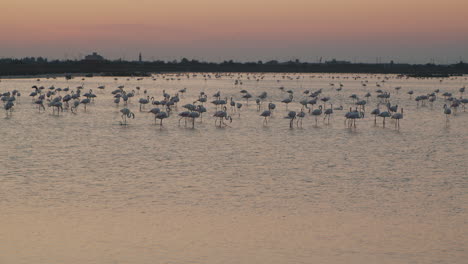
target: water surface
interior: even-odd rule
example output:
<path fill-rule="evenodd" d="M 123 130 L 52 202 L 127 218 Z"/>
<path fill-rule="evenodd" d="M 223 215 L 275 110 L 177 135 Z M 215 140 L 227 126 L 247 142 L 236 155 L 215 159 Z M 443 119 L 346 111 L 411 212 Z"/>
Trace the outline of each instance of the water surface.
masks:
<path fill-rule="evenodd" d="M 289 79 L 280 74 L 266 74 L 261 81 L 248 74 L 217 77 L 189 74 L 190 78 L 173 75 L 157 75 L 152 79 L 94 77 L 82 79 L 1 79 L 0 92 L 19 90 L 22 94 L 11 117 L 6 118 L 3 112 L 0 121 L 0 212 L 0 263 L 313 263 L 463 263 L 467 260 L 468 144 L 468 113 L 460 109 L 446 122 L 442 107 L 446 103 L 441 96 L 432 106 L 417 107 L 414 97 L 438 89 L 450 92 L 459 97 L 458 89 L 468 83 L 466 77 L 447 79 L 409 79 L 388 75 L 289 74 Z M 240 114 L 232 112 L 233 122 L 223 129 L 215 127 L 210 103 L 201 123 L 198 119 L 194 129 L 178 124 L 178 118 L 173 116 L 164 121 L 163 127 L 154 124 L 153 114 L 139 111 L 138 99 L 148 95 L 161 99 L 163 90 L 172 95 L 185 86 L 187 90 L 179 104 L 192 103 L 202 90 L 210 96 L 216 92 L 244 104 Z M 289 129 L 286 106 L 279 102 L 288 96 L 281 88 L 294 90 L 295 99 L 287 108 L 299 112 L 304 90 L 323 90 L 321 97 L 330 96 L 334 107 L 341 105 L 346 109 L 352 104 L 351 93 L 363 97 L 366 92 L 373 93 L 366 108 L 367 116 L 351 129 L 344 124 L 345 110 L 336 112 L 328 124 L 307 114 L 302 127 Z M 33 85 L 75 88 L 83 84 L 83 92 L 92 89 L 98 96 L 86 111 L 80 106 L 76 115 L 66 111 L 57 116 L 50 109 L 40 114 L 29 97 Z M 376 125 L 368 112 L 377 106 L 376 88 L 391 92 L 391 102 L 404 108 L 404 117 L 398 130 L 390 120 L 384 128 L 380 119 Z M 119 125 L 121 104 L 117 107 L 110 92 L 123 84 L 128 92 L 141 86 L 140 93 L 127 105 L 137 116 L 126 126 Z M 266 90 L 269 95 L 265 103 L 274 102 L 278 106 L 268 125 L 264 126 L 253 99 L 247 107 L 239 92 L 243 88 L 255 96 Z M 233 85 L 236 78 L 243 80 L 243 85 Z M 406 93 L 414 89 L 413 100 Z M 340 82 L 344 90 L 336 92 Z M 96 89 L 100 85 L 106 85 L 104 90 Z"/>

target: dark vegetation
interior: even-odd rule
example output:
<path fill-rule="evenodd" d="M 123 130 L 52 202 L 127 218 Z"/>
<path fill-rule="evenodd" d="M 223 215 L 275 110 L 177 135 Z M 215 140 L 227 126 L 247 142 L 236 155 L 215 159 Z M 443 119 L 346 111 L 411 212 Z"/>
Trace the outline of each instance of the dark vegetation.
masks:
<path fill-rule="evenodd" d="M 315 73 L 323 72 L 334 73 L 384 73 L 403 74 L 415 77 L 446 77 L 452 75 L 468 74 L 468 64 L 461 62 L 449 65 L 421 64 L 381 63 L 376 64 L 370 63 L 354 63 L 333 60 L 322 63 L 316 63 L 300 62 L 299 60 L 283 62 L 274 61 L 243 62 L 225 61 L 220 63 L 206 62 L 184 59 L 177 61 L 145 61 L 141 62 L 117 60 L 90 61 L 80 60 L 56 60 L 50 61 L 40 57 L 35 57 L 17 59 L 0 59 L 0 76 L 31 75 L 64 74 L 79 74 L 115 76 L 144 76 L 150 73 L 171 72 L 292 72 Z"/>

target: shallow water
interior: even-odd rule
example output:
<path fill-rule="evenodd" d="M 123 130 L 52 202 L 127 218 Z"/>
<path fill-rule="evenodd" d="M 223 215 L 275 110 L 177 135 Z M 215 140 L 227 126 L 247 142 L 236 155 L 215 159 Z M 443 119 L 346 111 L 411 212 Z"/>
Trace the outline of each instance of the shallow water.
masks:
<path fill-rule="evenodd" d="M 400 79 L 393 75 L 315 74 L 290 75 L 292 79 L 282 78 L 283 74 L 266 74 L 260 82 L 248 74 L 206 78 L 199 74 L 188 79 L 184 76 L 156 75 L 157 80 L 96 77 L 66 81 L 62 79 L 1 79 L 0 92 L 16 89 L 23 93 L 10 117 L 1 116 L 0 123 L 0 263 L 377 263 L 464 263 L 468 257 L 467 207 L 468 197 L 468 113 L 461 108 L 446 121 L 442 107 L 446 103 L 440 95 L 432 106 L 417 107 L 414 99 L 410 100 L 407 91 L 414 90 L 414 96 L 428 93 L 438 88 L 459 97 L 458 88 L 468 84 L 466 76 L 447 79 Z M 172 95 L 186 86 L 187 90 L 179 104 L 192 103 L 202 90 L 210 96 L 219 90 L 223 96 L 244 103 L 241 113 L 232 113 L 233 122 L 224 128 L 215 127 L 212 115 L 214 107 L 207 103 L 208 113 L 191 128 L 173 116 L 163 121 L 163 126 L 155 125 L 153 114 L 139 111 L 138 99 L 148 95 L 161 99 L 163 90 Z M 299 111 L 304 89 L 324 89 L 321 96 L 330 96 L 334 107 L 341 105 L 347 110 L 353 102 L 349 96 L 354 93 L 361 97 L 368 91 L 372 93 L 364 120 L 358 120 L 356 128 L 348 128 L 344 123 L 345 110 L 335 112 L 329 124 L 307 114 L 302 127 L 289 128 L 286 106 L 279 102 L 288 95 L 279 88 L 294 90 L 295 98 L 287 109 Z M 32 85 L 76 88 L 80 84 L 98 95 L 86 111 L 80 106 L 76 115 L 66 111 L 57 116 L 49 109 L 44 113 L 38 113 L 29 96 Z M 384 128 L 379 118 L 376 125 L 369 113 L 377 104 L 376 82 L 392 94 L 391 102 L 405 108 L 400 130 L 389 119 Z M 140 86 L 140 93 L 127 105 L 137 116 L 121 127 L 120 106 L 115 106 L 110 92 L 121 84 L 128 92 Z M 239 92 L 243 88 L 255 97 L 265 90 L 269 95 L 267 101 L 278 105 L 268 125 L 264 126 L 253 97 L 248 106 Z M 233 85 L 236 78 L 243 79 L 243 85 Z M 335 91 L 341 81 L 344 86 L 341 92 Z M 105 91 L 96 88 L 100 85 L 106 85 Z M 397 86 L 403 87 L 398 93 L 393 88 Z M 368 80 L 366 88 L 360 84 Z"/>

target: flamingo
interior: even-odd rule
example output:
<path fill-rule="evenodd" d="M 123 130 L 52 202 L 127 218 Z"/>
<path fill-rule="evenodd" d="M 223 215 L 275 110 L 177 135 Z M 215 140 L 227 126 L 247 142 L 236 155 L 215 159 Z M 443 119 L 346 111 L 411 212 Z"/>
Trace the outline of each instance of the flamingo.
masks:
<path fill-rule="evenodd" d="M 120 122 L 121 125 L 127 125 L 127 118 L 133 118 L 133 119 L 135 118 L 135 114 L 132 112 L 127 108 L 124 108 L 119 111 L 122 113 L 121 117 L 123 121 L 124 122 Z"/>
<path fill-rule="evenodd" d="M 451 109 L 446 105 L 448 104 L 444 104 L 443 109 L 444 107 L 444 113 L 446 116 L 446 120 L 448 123 L 449 119 L 449 115 L 453 114 L 452 113 Z"/>
<path fill-rule="evenodd" d="M 347 119 L 351 119 L 351 123 L 350 121 L 349 126 L 350 127 L 354 124 L 355 129 L 356 127 L 356 119 L 364 118 L 364 112 L 360 111 L 359 113 L 357 109 L 356 109 L 353 111 L 348 112 L 345 116 Z"/>
<path fill-rule="evenodd" d="M 70 109 L 72 113 L 76 114 L 75 111 L 78 106 L 79 106 L 80 102 L 79 100 L 75 100 L 73 103 L 73 105 Z"/>
<path fill-rule="evenodd" d="M 330 108 L 325 110 L 324 113 L 324 121 L 326 117 L 327 119 L 328 117 L 328 125 L 329 123 L 330 117 L 333 113 L 333 104 L 331 104 Z"/>
<path fill-rule="evenodd" d="M 236 103 L 236 106 L 239 117 L 240 117 L 240 111 L 243 105 L 242 103 Z"/>
<path fill-rule="evenodd" d="M 317 117 L 322 115 L 322 105 L 319 105 L 319 108 L 312 111 L 312 115 L 315 116 L 316 126 L 317 124 Z"/>
<path fill-rule="evenodd" d="M 58 100 L 53 100 L 53 101 L 49 103 L 49 107 L 53 107 L 53 114 L 55 114 L 55 107 L 57 108 L 57 112 L 58 116 L 60 114 L 60 110 L 64 111 L 63 110 L 62 102 L 61 102 Z"/>
<path fill-rule="evenodd" d="M 149 95 L 146 99 L 144 98 L 140 98 L 139 101 L 140 107 L 140 111 L 142 111 L 142 105 L 145 105 L 149 103 Z"/>
<path fill-rule="evenodd" d="M 301 125 L 302 128 L 302 121 L 305 116 L 305 113 L 302 109 L 297 115 L 297 117 L 296 126 L 299 127 L 299 122 Z"/>
<path fill-rule="evenodd" d="M 386 111 L 382 112 L 377 116 L 384 118 L 383 119 L 383 125 L 385 128 L 385 119 L 389 117 L 391 117 L 391 116 L 390 112 Z"/>
<path fill-rule="evenodd" d="M 185 127 L 187 123 L 187 118 L 188 118 L 191 112 L 189 111 L 182 111 L 184 112 L 180 112 L 179 115 L 181 117 L 178 122 L 180 126 L 180 122 L 183 118 L 185 121 Z"/>
<path fill-rule="evenodd" d="M 271 116 L 271 112 L 270 110 L 266 110 L 264 111 L 259 115 L 265 118 L 264 119 L 263 123 L 264 125 L 268 123 L 268 119 L 267 118 Z"/>
<path fill-rule="evenodd" d="M 271 112 L 272 115 L 274 108 L 275 110 L 276 106 L 274 103 L 270 102 L 268 105 L 268 110 L 272 111 Z"/>
<path fill-rule="evenodd" d="M 156 121 L 157 117 L 156 119 L 157 114 L 161 112 L 159 108 L 153 108 L 148 112 L 151 113 L 155 115 L 155 123 L 156 125 Z"/>
<path fill-rule="evenodd" d="M 4 106 L 4 108 L 6 112 L 7 118 L 10 114 L 11 115 L 13 109 L 14 103 L 12 101 L 8 101 Z"/>
<path fill-rule="evenodd" d="M 241 97 L 246 99 L 246 104 L 248 107 L 248 100 L 253 97 L 252 96 L 250 93 L 247 93 L 245 94 Z"/>
<path fill-rule="evenodd" d="M 155 118 L 158 119 L 160 119 L 160 126 L 164 125 L 162 123 L 163 119 L 165 119 L 169 117 L 168 113 L 163 111 L 159 112 L 158 114 L 156 114 Z"/>
<path fill-rule="evenodd" d="M 296 112 L 294 111 L 290 111 L 286 117 L 284 118 L 286 119 L 290 119 L 290 128 L 293 128 L 293 122 L 295 118 L 296 120 Z"/>
<path fill-rule="evenodd" d="M 81 101 L 80 103 L 84 105 L 84 110 L 86 113 L 86 108 L 87 104 L 91 103 L 90 102 L 90 99 L 88 98 L 86 98 L 82 100 Z"/>
<path fill-rule="evenodd" d="M 292 96 L 290 96 L 290 97 L 283 100 L 281 102 L 286 104 L 286 111 L 288 108 L 288 104 L 292 102 Z"/>
<path fill-rule="evenodd" d="M 40 114 L 41 108 L 45 111 L 45 106 L 44 108 L 43 100 L 41 99 L 37 100 L 33 103 L 37 105 L 38 105 L 39 112 Z"/>
<path fill-rule="evenodd" d="M 201 114 L 199 112 L 195 111 L 192 112 L 191 111 L 188 117 L 192 119 L 192 129 L 193 127 L 194 129 L 195 119 L 201 116 Z"/>
<path fill-rule="evenodd" d="M 207 112 L 207 109 L 202 105 L 198 105 L 195 110 L 195 111 L 199 113 L 200 120 L 202 121 L 202 117 L 203 113 Z"/>
<path fill-rule="evenodd" d="M 400 127 L 399 121 L 401 120 L 399 119 L 403 119 L 403 108 L 400 109 L 401 113 L 397 113 L 393 114 L 391 118 L 396 120 L 395 124 L 395 128 Z"/>
<path fill-rule="evenodd" d="M 260 111 L 261 107 L 261 102 L 262 102 L 258 97 L 256 100 L 257 107 L 257 111 Z"/>
<path fill-rule="evenodd" d="M 463 106 L 463 110 L 465 113 L 465 106 L 468 102 L 468 98 L 462 98 L 460 101 L 461 104 L 462 102 Z"/>
<path fill-rule="evenodd" d="M 217 125 L 218 118 L 219 120 L 219 127 L 221 127 L 223 125 L 227 126 L 228 125 L 223 122 L 223 119 L 230 120 L 231 124 L 232 122 L 232 118 L 228 115 L 226 111 L 226 107 L 224 107 L 223 110 L 218 111 L 213 115 L 215 118 L 215 125 Z"/>
<path fill-rule="evenodd" d="M 380 114 L 380 110 L 379 106 L 381 105 L 378 104 L 377 108 L 373 110 L 372 110 L 370 114 L 373 115 L 374 115 L 374 122 L 376 125 L 376 119 L 379 114 Z"/>

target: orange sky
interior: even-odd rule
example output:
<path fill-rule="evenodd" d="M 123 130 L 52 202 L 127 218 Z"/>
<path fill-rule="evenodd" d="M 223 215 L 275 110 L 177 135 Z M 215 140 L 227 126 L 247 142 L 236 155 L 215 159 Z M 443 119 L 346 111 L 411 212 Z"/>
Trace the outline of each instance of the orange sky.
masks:
<path fill-rule="evenodd" d="M 292 0 L 284 1 L 270 0 L 196 0 L 161 1 L 151 0 L 83 0 L 79 1 L 55 0 L 19 0 L 0 4 L 3 12 L 0 18 L 0 57 L 42 56 L 62 58 L 67 54 L 70 58 L 95 50 L 111 58 L 125 57 L 131 60 L 140 50 L 149 57 L 164 59 L 186 57 L 211 60 L 229 59 L 250 60 L 276 58 L 282 59 L 297 58 L 312 59 L 319 56 L 363 60 L 374 60 L 376 56 L 404 61 L 425 61 L 434 57 L 441 60 L 457 59 L 468 53 L 468 0 L 425 1 L 421 0 Z"/>

